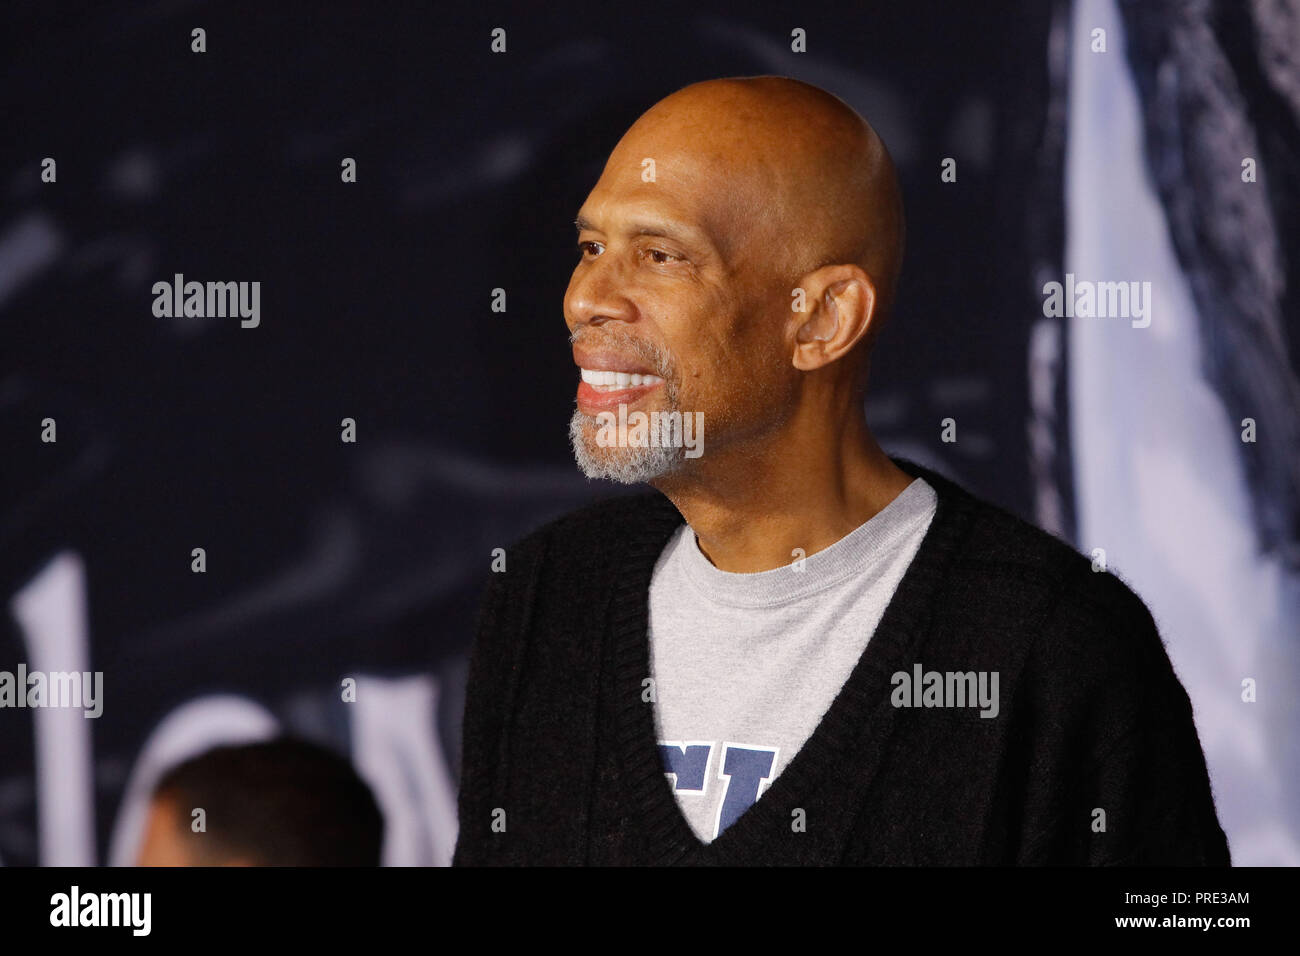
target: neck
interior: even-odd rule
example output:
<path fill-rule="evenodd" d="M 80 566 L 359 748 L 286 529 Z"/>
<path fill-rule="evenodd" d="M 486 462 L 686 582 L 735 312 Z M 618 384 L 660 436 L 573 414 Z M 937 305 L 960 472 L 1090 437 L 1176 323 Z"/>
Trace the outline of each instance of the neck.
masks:
<path fill-rule="evenodd" d="M 796 414 L 782 427 L 758 439 L 707 452 L 699 468 L 666 476 L 653 482 L 676 506 L 696 534 L 701 550 L 719 570 L 749 574 L 780 567 L 829 547 L 878 513 L 912 482 L 912 477 L 894 465 L 874 439 L 860 411 L 828 424 L 824 417 L 811 422 Z"/>

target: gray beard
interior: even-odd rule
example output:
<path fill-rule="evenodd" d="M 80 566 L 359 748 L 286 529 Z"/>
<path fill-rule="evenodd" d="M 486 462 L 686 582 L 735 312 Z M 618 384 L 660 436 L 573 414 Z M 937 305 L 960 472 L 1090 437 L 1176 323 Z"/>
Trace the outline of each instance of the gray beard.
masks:
<path fill-rule="evenodd" d="M 602 447 L 595 442 L 596 419 L 575 409 L 569 425 L 569 434 L 577 465 L 587 478 L 606 479 L 625 484 L 646 482 L 679 469 L 685 460 L 685 449 L 680 447 Z"/>

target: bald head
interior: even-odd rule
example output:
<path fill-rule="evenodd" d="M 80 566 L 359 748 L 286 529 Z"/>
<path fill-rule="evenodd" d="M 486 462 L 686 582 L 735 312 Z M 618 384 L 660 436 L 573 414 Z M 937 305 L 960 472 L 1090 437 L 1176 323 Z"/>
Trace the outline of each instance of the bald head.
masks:
<path fill-rule="evenodd" d="M 713 215 L 729 250 L 751 244 L 757 254 L 769 255 L 785 281 L 831 263 L 854 263 L 875 282 L 879 317 L 887 313 L 894 299 L 904 242 L 904 221 L 901 194 L 893 162 L 876 131 L 846 103 L 824 90 L 790 78 L 763 76 L 710 80 L 690 85 L 658 102 L 630 128 L 610 160 L 619 163 L 629 153 L 672 165 L 678 151 L 725 175 L 727 189 L 718 195 Z"/>

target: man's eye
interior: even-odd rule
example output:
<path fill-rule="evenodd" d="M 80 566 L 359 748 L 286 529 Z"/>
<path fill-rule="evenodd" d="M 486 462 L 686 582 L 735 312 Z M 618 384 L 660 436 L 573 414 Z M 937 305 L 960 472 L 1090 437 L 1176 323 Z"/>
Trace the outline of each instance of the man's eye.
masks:
<path fill-rule="evenodd" d="M 599 244 L 592 241 L 581 241 L 577 243 L 579 253 L 584 256 L 589 252 L 593 252 L 593 247 L 597 247 Z"/>
<path fill-rule="evenodd" d="M 665 264 L 670 261 L 679 261 L 680 257 L 674 255 L 659 249 L 650 249 L 647 253 L 656 264 Z"/>

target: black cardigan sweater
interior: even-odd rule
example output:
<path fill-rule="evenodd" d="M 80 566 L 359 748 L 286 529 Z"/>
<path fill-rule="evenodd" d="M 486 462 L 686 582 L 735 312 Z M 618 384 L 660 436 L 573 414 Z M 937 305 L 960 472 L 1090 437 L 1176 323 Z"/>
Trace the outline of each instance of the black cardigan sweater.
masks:
<path fill-rule="evenodd" d="M 709 845 L 698 840 L 679 811 L 658 753 L 653 712 L 642 682 L 649 676 L 648 589 L 656 558 L 683 518 L 659 492 L 604 501 L 550 523 L 507 550 L 506 571 L 491 575 L 472 651 L 464 721 L 456 865 L 870 865 L 1229 864 L 1190 705 L 1144 603 L 1112 573 L 1093 571 L 1089 561 L 1062 542 L 910 461 L 894 459 L 901 469 L 927 479 L 939 496 L 935 519 L 861 658 L 809 739 L 753 806 Z M 891 703 L 891 674 L 926 670 L 999 672 L 999 715 L 981 718 L 978 708 L 902 708 Z"/>

